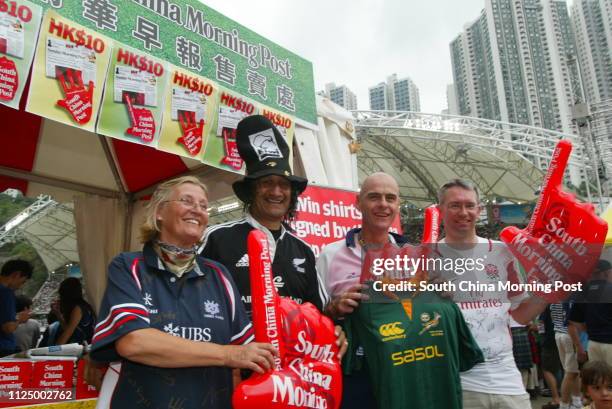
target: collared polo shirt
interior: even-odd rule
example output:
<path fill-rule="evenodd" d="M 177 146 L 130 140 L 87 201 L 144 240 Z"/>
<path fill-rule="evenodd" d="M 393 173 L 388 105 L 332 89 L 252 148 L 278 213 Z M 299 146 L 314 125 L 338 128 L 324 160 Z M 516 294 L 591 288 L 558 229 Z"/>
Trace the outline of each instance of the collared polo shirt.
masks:
<path fill-rule="evenodd" d="M 356 238 L 361 231 L 361 228 L 350 229 L 344 240 L 340 240 L 332 243 L 324 247 L 317 261 L 316 267 L 327 292 L 331 297 L 338 296 L 352 286 L 359 283 L 362 270 L 362 249 Z M 389 233 L 389 241 L 400 245 L 408 243 L 405 237 L 394 233 Z"/>
<path fill-rule="evenodd" d="M 154 328 L 172 335 L 198 342 L 210 342 L 220 344 L 244 344 L 253 340 L 253 328 L 245 312 L 234 283 L 226 269 L 214 261 L 198 257 L 194 268 L 179 278 L 167 270 L 151 246 L 147 243 L 142 252 L 122 253 L 113 260 L 109 266 L 108 283 L 100 311 L 100 319 L 96 327 L 93 341 L 92 358 L 99 361 L 123 361 L 118 381 L 112 396 L 111 408 L 157 408 L 180 407 L 184 409 L 199 408 L 227 408 L 231 406 L 232 380 L 230 368 L 212 367 L 172 368 L 158 368 L 122 359 L 116 351 L 115 341 L 132 331 L 148 328 Z"/>

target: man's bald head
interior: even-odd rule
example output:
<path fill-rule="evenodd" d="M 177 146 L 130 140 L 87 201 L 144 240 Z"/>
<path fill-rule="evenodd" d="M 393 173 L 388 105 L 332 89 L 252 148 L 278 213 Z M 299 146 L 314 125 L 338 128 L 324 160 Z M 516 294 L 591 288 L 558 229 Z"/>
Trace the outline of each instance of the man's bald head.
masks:
<path fill-rule="evenodd" d="M 399 212 L 400 197 L 399 196 L 399 187 L 395 179 L 387 173 L 379 172 L 368 176 L 363 182 L 361 189 L 357 198 L 357 206 L 362 213 L 362 222 L 363 232 L 367 234 L 386 235 L 389 229 Z"/>
<path fill-rule="evenodd" d="M 390 175 L 386 173 L 382 172 L 377 172 L 372 174 L 365 178 L 362 184 L 359 194 L 359 198 L 361 199 L 362 195 L 370 189 L 373 185 L 384 184 L 394 188 L 395 193 L 399 196 L 399 186 L 396 180 Z"/>

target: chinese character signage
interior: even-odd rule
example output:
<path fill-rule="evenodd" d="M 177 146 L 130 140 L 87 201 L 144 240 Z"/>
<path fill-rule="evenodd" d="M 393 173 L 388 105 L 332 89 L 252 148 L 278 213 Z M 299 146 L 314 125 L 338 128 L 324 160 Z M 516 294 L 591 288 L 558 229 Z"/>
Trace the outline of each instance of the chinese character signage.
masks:
<path fill-rule="evenodd" d="M 24 0 L 0 0 L 0 103 L 18 109 L 20 100 L 31 65 L 34 53 L 34 47 L 40 26 L 42 11 L 41 7 Z"/>
<path fill-rule="evenodd" d="M 209 80 L 173 66 L 169 79 L 170 83 L 167 89 L 163 124 L 157 148 L 171 153 L 196 159 L 201 159 L 204 152 L 205 140 L 210 130 L 216 123 L 218 92 L 217 85 Z"/>
<path fill-rule="evenodd" d="M 30 92 L 26 109 L 31 112 L 56 121 L 94 131 L 97 114 L 100 104 L 112 43 L 109 39 L 92 30 L 87 29 L 51 11 L 46 13 L 41 27 L 32 74 Z"/>
<path fill-rule="evenodd" d="M 98 133 L 125 140 L 151 146 L 156 146 L 156 140 L 159 133 L 164 102 L 167 77 L 167 65 L 163 62 L 137 50 L 117 44 L 112 54 L 110 68 L 108 73 L 105 93 L 97 129 Z"/>
<path fill-rule="evenodd" d="M 316 126 L 316 113 L 312 64 L 307 61 L 220 14 L 196 0 L 32 0 L 45 8 L 53 8 L 61 15 L 122 43 L 214 81 L 232 92 Z"/>

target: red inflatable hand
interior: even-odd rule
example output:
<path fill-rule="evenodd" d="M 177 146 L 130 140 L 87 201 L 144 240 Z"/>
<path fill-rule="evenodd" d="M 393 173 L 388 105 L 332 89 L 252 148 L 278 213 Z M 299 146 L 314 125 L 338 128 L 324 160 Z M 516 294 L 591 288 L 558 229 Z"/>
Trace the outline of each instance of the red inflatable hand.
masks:
<path fill-rule="evenodd" d="M 126 134 L 139 138 L 144 142 L 149 143 L 153 141 L 156 127 L 154 118 L 151 111 L 145 108 L 134 108 L 131 99 L 126 93 L 124 97 L 128 109 L 128 113 L 131 121 L 132 126 L 126 130 Z"/>
<path fill-rule="evenodd" d="M 19 83 L 19 75 L 14 61 L 3 56 L 0 59 L 0 100 L 6 101 L 10 101 L 14 99 L 16 95 Z"/>
<path fill-rule="evenodd" d="M 342 380 L 340 364 L 337 359 L 338 352 L 333 323 L 325 317 L 310 303 L 299 305 L 290 299 L 278 297 L 272 279 L 271 263 L 266 236 L 260 231 L 254 230 L 249 234 L 248 241 L 253 318 L 256 342 L 272 342 L 280 351 L 274 370 L 263 375 L 255 374 L 245 381 L 240 383 L 233 394 L 233 409 L 262 408 L 283 408 L 300 407 L 338 409 L 342 394 Z"/>
<path fill-rule="evenodd" d="M 92 115 L 93 107 L 92 101 L 93 97 L 94 85 L 93 81 L 89 81 L 87 89 L 83 83 L 81 71 L 69 69 L 64 74 L 58 73 L 57 77 L 61 87 L 65 96 L 64 100 L 58 100 L 57 104 L 69 112 L 75 122 L 82 125 L 90 121 Z"/>
<path fill-rule="evenodd" d="M 513 227 L 507 227 L 500 234 L 501 240 L 505 242 L 526 271 L 527 281 L 552 285 L 552 293 L 536 292 L 538 296 L 550 302 L 557 302 L 566 298 L 569 291 L 573 290 L 569 285 L 585 281 L 589 278 L 593 268 L 600 256 L 607 231 L 607 224 L 595 214 L 593 206 L 587 203 L 578 203 L 574 195 L 562 190 L 562 180 L 572 147 L 569 141 L 562 140 L 557 144 L 547 173 L 544 180 L 539 199 L 535 208 L 528 226 L 523 230 Z"/>
<path fill-rule="evenodd" d="M 184 135 L 177 140 L 186 148 L 190 155 L 195 156 L 200 152 L 202 145 L 202 136 L 204 125 L 204 121 L 202 118 L 197 124 L 195 118 L 195 112 L 185 111 L 183 115 L 179 114 L 179 121 L 183 134 Z"/>

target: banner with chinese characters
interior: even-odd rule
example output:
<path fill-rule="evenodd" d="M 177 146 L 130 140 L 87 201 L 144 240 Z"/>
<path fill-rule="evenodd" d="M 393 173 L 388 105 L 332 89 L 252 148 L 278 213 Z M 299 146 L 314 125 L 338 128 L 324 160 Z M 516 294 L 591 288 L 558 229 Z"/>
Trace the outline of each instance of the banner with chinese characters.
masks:
<path fill-rule="evenodd" d="M 214 125 L 217 112 L 218 94 L 218 86 L 208 79 L 198 76 L 177 67 L 171 67 L 169 77 L 169 84 L 167 88 L 163 122 L 157 148 L 171 153 L 199 160 L 203 155 L 206 143 L 205 138 L 210 135 L 210 129 Z"/>
<path fill-rule="evenodd" d="M 227 89 L 316 126 L 316 114 L 313 69 L 310 62 L 263 37 L 196 0 L 134 0 L 130 1 L 108 0 L 32 0 L 45 8 L 53 8 L 63 16 L 110 37 L 116 41 L 130 46 L 215 81 Z"/>
<path fill-rule="evenodd" d="M 94 131 L 110 54 L 112 47 L 112 41 L 92 30 L 87 29 L 49 10 L 44 17 L 37 46 L 26 110 L 33 113 L 56 121 Z"/>
<path fill-rule="evenodd" d="M 238 153 L 236 141 L 236 131 L 237 125 L 244 117 L 260 113 L 260 106 L 256 102 L 244 98 L 238 94 L 233 93 L 225 89 L 221 88 L 219 92 L 219 100 L 215 123 L 211 126 L 204 152 L 203 161 L 206 164 L 230 171 L 238 172 L 243 170 L 243 162 Z"/>
<path fill-rule="evenodd" d="M 164 95 L 167 79 L 167 64 L 146 54 L 123 45 L 117 45 L 113 51 L 107 79 L 105 92 L 97 128 L 97 133 L 125 140 L 150 146 L 156 146 L 160 128 L 162 115 L 164 108 Z"/>
<path fill-rule="evenodd" d="M 32 62 L 42 16 L 42 8 L 24 0 L 0 0 L 0 103 L 16 109 L 20 108 L 19 104 Z"/>

